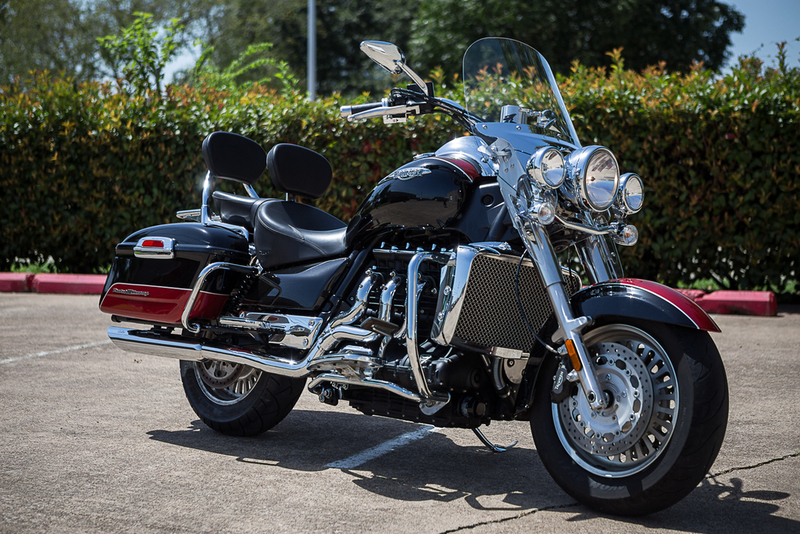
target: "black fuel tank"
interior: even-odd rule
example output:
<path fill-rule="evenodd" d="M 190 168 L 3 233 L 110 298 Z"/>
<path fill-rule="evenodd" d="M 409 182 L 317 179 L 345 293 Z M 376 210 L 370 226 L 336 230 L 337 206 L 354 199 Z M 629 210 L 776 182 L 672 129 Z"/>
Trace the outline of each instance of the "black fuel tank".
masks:
<path fill-rule="evenodd" d="M 409 163 L 397 169 L 381 180 L 360 207 L 354 220 L 359 233 L 381 228 L 397 227 L 402 228 L 445 228 L 454 220 L 462 208 L 471 180 L 467 174 L 458 166 L 446 160 L 433 157 L 427 157 Z"/>

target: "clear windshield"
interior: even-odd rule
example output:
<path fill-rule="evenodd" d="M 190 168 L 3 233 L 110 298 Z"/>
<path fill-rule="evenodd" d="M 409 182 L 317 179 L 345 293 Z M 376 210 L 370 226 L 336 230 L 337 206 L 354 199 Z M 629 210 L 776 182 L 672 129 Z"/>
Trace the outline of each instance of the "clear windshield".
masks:
<path fill-rule="evenodd" d="M 514 40 L 502 38 L 485 38 L 473 43 L 465 54 L 463 62 L 463 77 L 465 85 L 465 100 L 467 109 L 473 114 L 483 118 L 488 122 L 501 122 L 501 107 L 508 105 L 518 106 L 529 111 L 531 118 L 526 121 L 532 133 L 555 138 L 579 146 L 578 140 L 549 65 L 541 54 L 526 44 Z"/>

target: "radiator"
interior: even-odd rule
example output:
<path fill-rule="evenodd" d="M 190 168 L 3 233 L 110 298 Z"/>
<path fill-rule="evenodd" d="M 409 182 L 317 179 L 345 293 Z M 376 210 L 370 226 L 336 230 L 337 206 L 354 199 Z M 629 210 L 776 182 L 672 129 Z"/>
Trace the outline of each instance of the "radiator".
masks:
<path fill-rule="evenodd" d="M 499 254 L 469 246 L 462 246 L 457 248 L 451 259 L 442 271 L 438 303 L 431 337 L 439 344 L 456 346 L 507 357 L 520 357 L 529 353 L 535 342 L 535 336 L 526 325 L 518 301 L 515 289 L 517 268 L 519 268 L 519 292 L 522 308 L 530 326 L 538 333 L 554 311 L 538 271 L 529 259 L 523 260 L 521 266 L 519 256 Z M 581 288 L 580 277 L 572 271 L 563 270 L 568 294 L 572 295 Z"/>

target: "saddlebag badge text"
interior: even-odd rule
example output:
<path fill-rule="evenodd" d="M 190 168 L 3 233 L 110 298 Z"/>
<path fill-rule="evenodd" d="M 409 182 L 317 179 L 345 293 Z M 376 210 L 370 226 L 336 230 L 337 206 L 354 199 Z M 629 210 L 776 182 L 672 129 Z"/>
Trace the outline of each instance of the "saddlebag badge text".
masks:
<path fill-rule="evenodd" d="M 145 291 L 141 291 L 130 289 L 121 289 L 115 288 L 111 291 L 116 294 L 130 295 L 141 296 L 145 296 L 143 297 L 149 296 L 149 292 Z"/>

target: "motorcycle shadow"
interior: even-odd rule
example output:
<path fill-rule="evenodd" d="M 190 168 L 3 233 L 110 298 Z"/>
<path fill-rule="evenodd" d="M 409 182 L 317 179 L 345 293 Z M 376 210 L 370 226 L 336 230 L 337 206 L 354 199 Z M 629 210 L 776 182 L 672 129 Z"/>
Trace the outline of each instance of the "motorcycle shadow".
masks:
<path fill-rule="evenodd" d="M 755 485 L 750 481 L 737 478 L 724 479 L 713 477 L 707 477 L 686 497 L 671 507 L 647 516 L 630 518 L 611 516 L 618 521 L 641 526 L 648 529 L 710 534 L 717 533 L 744 532 L 760 532 L 779 533 L 800 532 L 800 521 L 778 515 L 792 512 L 792 503 L 786 503 L 782 507 L 780 502 L 793 497 L 790 493 L 766 490 L 747 490 L 746 487 Z M 579 512 L 566 520 L 572 522 L 588 521 L 600 517 L 607 517 L 576 505 Z"/>
<path fill-rule="evenodd" d="M 475 445 L 456 444 L 449 436 L 439 432 L 427 432 L 425 426 L 414 423 L 337 411 L 310 411 L 295 409 L 275 428 L 255 438 L 236 438 L 218 434 L 198 420 L 185 430 L 154 430 L 147 433 L 153 440 L 227 456 L 244 463 L 308 472 L 336 469 L 351 476 L 354 484 L 370 492 L 395 500 L 448 502 L 463 499 L 475 509 L 521 511 L 573 502 L 552 480 L 539 461 L 530 438 L 528 425 L 520 422 L 519 429 L 528 433 L 520 446 L 502 454 L 492 453 L 480 444 L 469 429 L 455 429 L 459 439 Z M 340 468 L 329 465 L 382 445 L 410 433 L 419 434 L 421 430 L 424 437 L 393 447 L 385 453 L 356 466 Z"/>
<path fill-rule="evenodd" d="M 779 532 L 800 532 L 800 522 L 774 514 L 787 512 L 779 504 L 793 495 L 779 491 L 747 490 L 750 480 L 724 477 L 707 478 L 687 497 L 668 509 L 648 516 L 632 518 L 599 514 L 578 504 L 554 483 L 542 465 L 528 435 L 518 446 L 503 454 L 493 454 L 479 444 L 469 430 L 446 431 L 467 443 L 475 439 L 475 445 L 458 443 L 441 432 L 428 432 L 423 438 L 394 447 L 388 452 L 356 466 L 341 469 L 329 465 L 425 427 L 414 423 L 338 411 L 295 409 L 286 419 L 269 432 L 255 438 L 236 438 L 218 434 L 197 420 L 184 430 L 154 430 L 147 433 L 153 440 L 225 456 L 250 465 L 310 472 L 337 470 L 350 476 L 353 484 L 371 493 L 395 500 L 414 502 L 451 502 L 462 499 L 474 509 L 516 512 L 521 516 L 542 511 L 563 514 L 567 522 L 583 522 L 604 518 L 648 528 L 701 533 L 746 531 Z M 514 432 L 528 429 L 527 424 L 520 423 Z"/>

